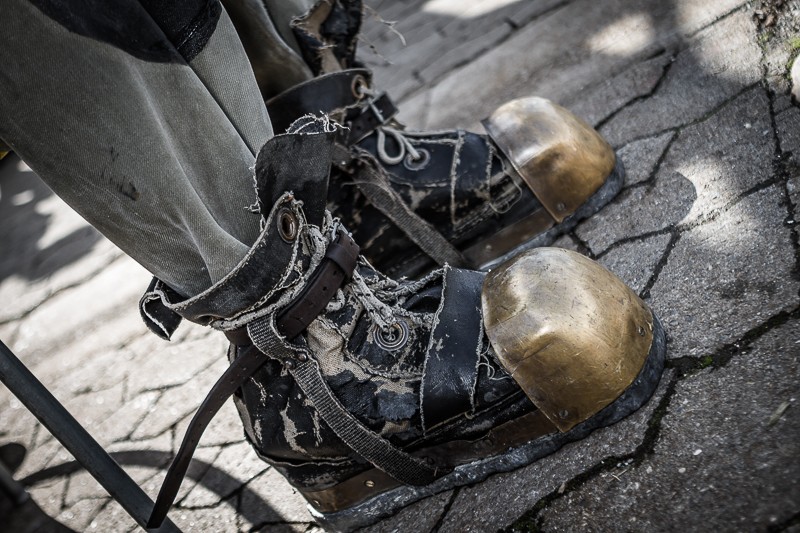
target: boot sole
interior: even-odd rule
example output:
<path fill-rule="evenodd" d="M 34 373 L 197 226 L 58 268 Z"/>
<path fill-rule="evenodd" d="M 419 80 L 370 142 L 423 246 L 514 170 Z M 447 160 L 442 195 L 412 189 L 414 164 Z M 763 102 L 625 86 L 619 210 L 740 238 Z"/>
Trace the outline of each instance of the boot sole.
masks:
<path fill-rule="evenodd" d="M 527 250 L 539 247 L 548 246 L 560 236 L 570 231 L 580 222 L 594 215 L 620 193 L 624 185 L 625 171 L 621 159 L 617 156 L 614 168 L 602 186 L 572 215 L 559 224 L 555 225 L 534 237 L 519 244 L 511 250 L 498 257 L 479 265 L 479 270 L 488 270 Z"/>
<path fill-rule="evenodd" d="M 483 481 L 492 474 L 512 471 L 553 453 L 568 443 L 583 439 L 596 429 L 611 425 L 636 411 L 646 403 L 658 386 L 663 370 L 666 351 L 666 338 L 663 327 L 654 315 L 653 341 L 646 360 L 636 379 L 617 399 L 591 418 L 564 433 L 552 433 L 536 439 L 524 445 L 511 449 L 505 453 L 458 466 L 453 472 L 424 487 L 400 486 L 377 495 L 370 499 L 347 509 L 335 512 L 322 513 L 309 506 L 309 510 L 319 524 L 329 530 L 346 532 L 372 524 L 395 513 L 414 502 L 450 489 Z"/>

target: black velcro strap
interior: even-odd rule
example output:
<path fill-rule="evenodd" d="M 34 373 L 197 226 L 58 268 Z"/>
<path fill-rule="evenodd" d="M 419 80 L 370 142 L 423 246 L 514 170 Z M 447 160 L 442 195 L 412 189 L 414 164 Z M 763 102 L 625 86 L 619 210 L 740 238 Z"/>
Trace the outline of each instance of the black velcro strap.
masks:
<path fill-rule="evenodd" d="M 434 319 L 434 324 L 427 351 L 421 390 L 421 404 L 423 423 L 427 430 L 453 417 L 470 411 L 473 405 L 473 395 L 476 384 L 482 336 L 482 315 L 480 307 L 480 293 L 485 273 L 449 268 L 445 270 L 442 299 Z"/>

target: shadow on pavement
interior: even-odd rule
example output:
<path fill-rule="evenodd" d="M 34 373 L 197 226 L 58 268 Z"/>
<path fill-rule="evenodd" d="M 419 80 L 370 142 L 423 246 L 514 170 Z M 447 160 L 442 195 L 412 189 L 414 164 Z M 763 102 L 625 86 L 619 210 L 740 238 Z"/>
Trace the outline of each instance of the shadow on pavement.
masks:
<path fill-rule="evenodd" d="M 241 481 L 228 474 L 223 470 L 195 457 L 191 462 L 184 481 L 191 479 L 200 483 L 208 490 L 218 495 L 221 501 L 231 504 L 230 496 L 237 491 L 255 503 L 237 511 L 241 516 L 252 524 L 262 523 L 266 514 L 278 514 L 266 501 Z M 147 467 L 157 470 L 165 470 L 172 460 L 174 455 L 170 452 L 151 450 L 131 450 L 108 453 L 121 466 Z M 76 461 L 70 461 L 42 469 L 19 480 L 22 485 L 29 487 L 56 478 L 69 476 L 85 469 Z M 209 478 L 214 481 L 208 483 Z"/>
<path fill-rule="evenodd" d="M 0 256 L 0 282 L 13 275 L 32 281 L 45 278 L 60 269 L 76 261 L 92 250 L 102 237 L 97 231 L 85 225 L 67 233 L 42 246 L 41 241 L 49 233 L 60 233 L 59 228 L 52 228 L 53 217 L 42 208 L 44 203 L 53 199 L 53 193 L 15 154 L 9 154 L 0 163 L 0 249 L 4 251 Z"/>

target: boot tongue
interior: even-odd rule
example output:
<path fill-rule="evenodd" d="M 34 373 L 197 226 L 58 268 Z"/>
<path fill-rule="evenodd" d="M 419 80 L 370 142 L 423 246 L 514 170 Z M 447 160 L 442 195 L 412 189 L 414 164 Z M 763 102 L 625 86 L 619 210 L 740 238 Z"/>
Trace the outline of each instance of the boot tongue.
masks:
<path fill-rule="evenodd" d="M 313 119 L 312 123 L 306 123 L 302 133 L 289 133 L 277 136 L 267 142 L 258 154 L 255 173 L 258 196 L 262 215 L 267 217 L 273 205 L 286 191 L 292 191 L 297 199 L 303 201 L 306 220 L 313 225 L 321 225 L 325 211 L 334 136 L 334 132 L 325 131 L 327 123 L 320 119 Z"/>
<path fill-rule="evenodd" d="M 356 49 L 362 19 L 363 5 L 362 0 L 338 0 L 336 1 L 320 1 L 308 12 L 292 21 L 291 26 L 303 58 L 315 76 L 350 68 L 357 66 Z"/>

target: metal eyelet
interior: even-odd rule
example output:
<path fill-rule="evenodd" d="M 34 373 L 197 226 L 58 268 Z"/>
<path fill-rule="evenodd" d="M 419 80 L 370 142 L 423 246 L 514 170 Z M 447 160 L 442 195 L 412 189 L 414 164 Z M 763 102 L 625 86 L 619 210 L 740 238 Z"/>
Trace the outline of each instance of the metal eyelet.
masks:
<path fill-rule="evenodd" d="M 395 351 L 403 347 L 408 340 L 410 332 L 408 324 L 401 320 L 384 329 L 382 328 L 376 328 L 375 335 L 375 342 L 384 349 L 388 351 Z"/>
<path fill-rule="evenodd" d="M 299 222 L 294 212 L 289 207 L 281 207 L 278 212 L 276 218 L 277 229 L 280 237 L 286 242 L 291 244 L 297 238 L 299 231 Z"/>
<path fill-rule="evenodd" d="M 351 89 L 354 96 L 359 100 L 363 99 L 367 95 L 364 89 L 369 89 L 369 84 L 367 80 L 364 76 L 359 74 L 354 77 L 351 83 Z"/>
<path fill-rule="evenodd" d="M 431 159 L 430 151 L 420 147 L 417 151 L 420 155 L 415 159 L 411 153 L 407 154 L 403 162 L 404 166 L 409 170 L 414 171 L 418 171 L 427 167 Z"/>

